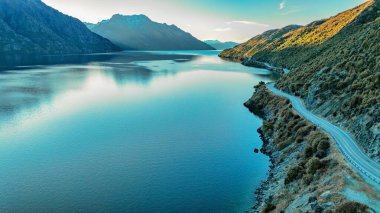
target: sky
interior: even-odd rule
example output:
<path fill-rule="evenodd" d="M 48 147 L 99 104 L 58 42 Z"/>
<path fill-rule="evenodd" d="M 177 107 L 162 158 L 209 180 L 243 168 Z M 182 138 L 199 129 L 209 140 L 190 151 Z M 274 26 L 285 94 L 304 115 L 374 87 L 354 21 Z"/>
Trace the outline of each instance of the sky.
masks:
<path fill-rule="evenodd" d="M 104 19 L 108 19 L 114 14 L 121 14 L 125 15 L 142 14 L 146 15 L 153 20 L 161 23 L 174 24 L 198 38 L 202 40 L 213 39 L 224 41 L 230 41 L 243 42 L 256 35 L 270 29 L 279 28 L 291 24 L 299 24 L 304 25 L 316 20 L 330 17 L 338 13 L 356 6 L 366 1 L 364 0 L 41 0 L 48 5 L 66 14 L 77 18 L 84 22 L 96 23 Z"/>

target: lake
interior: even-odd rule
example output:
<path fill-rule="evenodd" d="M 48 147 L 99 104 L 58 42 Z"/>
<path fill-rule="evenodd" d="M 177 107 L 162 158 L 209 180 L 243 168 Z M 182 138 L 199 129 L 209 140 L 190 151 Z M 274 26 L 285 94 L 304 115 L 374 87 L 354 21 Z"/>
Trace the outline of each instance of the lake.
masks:
<path fill-rule="evenodd" d="M 262 81 L 272 81 L 277 78 L 267 70 L 245 67 L 240 64 L 221 60 L 215 51 L 174 51 L 168 52 L 123 52 L 119 53 L 60 57 L 56 56 L 10 60 L 4 60 L 0 75 L 0 206 L 2 212 L 193 212 L 243 212 L 250 209 L 254 202 L 254 191 L 267 176 L 270 159 L 262 154 L 254 154 L 253 149 L 261 147 L 262 143 L 256 130 L 261 126 L 262 121 L 250 113 L 242 104 L 252 95 L 254 85 Z"/>

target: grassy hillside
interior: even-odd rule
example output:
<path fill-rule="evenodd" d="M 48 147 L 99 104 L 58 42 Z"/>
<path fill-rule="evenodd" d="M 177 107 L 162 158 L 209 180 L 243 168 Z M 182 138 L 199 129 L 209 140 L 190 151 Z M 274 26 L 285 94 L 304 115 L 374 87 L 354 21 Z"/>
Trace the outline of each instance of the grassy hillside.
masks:
<path fill-rule="evenodd" d="M 313 22 L 308 25 L 302 27 L 294 25 L 288 26 L 281 29 L 268 31 L 251 39 L 247 42 L 235 48 L 227 50 L 221 53 L 220 56 L 226 58 L 230 58 L 242 60 L 252 57 L 256 60 L 263 61 L 290 68 L 298 66 L 318 55 L 320 51 L 319 46 L 338 34 L 341 30 L 357 18 L 372 2 L 367 2 L 353 9 L 346 11 L 328 19 L 321 20 Z"/>
<path fill-rule="evenodd" d="M 257 36 L 242 44 L 230 49 L 224 50 L 220 55 L 221 57 L 226 58 L 238 60 L 242 60 L 246 59 L 256 53 L 266 49 L 283 36 L 292 31 L 297 29 L 301 27 L 302 26 L 296 25 L 291 25 L 284 28 L 273 30 L 268 31 L 262 34 Z"/>
<path fill-rule="evenodd" d="M 249 45 L 253 47 L 253 44 L 247 43 L 233 49 L 222 52 L 221 57 L 249 58 L 245 64 L 249 64 L 250 60 L 262 61 L 289 68 L 291 72 L 278 81 L 277 86 L 283 90 L 296 95 L 304 99 L 307 106 L 316 113 L 327 118 L 334 123 L 350 131 L 362 147 L 371 157 L 380 162 L 380 25 L 380 2 L 376 1 L 369 1 L 353 9 L 339 14 L 329 19 L 316 22 L 289 32 L 258 49 L 250 49 L 245 52 L 240 51 Z M 252 40 L 257 41 L 258 36 Z"/>

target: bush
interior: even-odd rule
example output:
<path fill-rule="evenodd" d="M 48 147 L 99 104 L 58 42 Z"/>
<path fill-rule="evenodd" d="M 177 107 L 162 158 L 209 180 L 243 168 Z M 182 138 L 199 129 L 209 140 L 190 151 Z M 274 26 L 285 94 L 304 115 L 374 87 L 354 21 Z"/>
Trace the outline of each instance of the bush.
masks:
<path fill-rule="evenodd" d="M 315 152 L 319 151 L 317 150 L 327 151 L 330 147 L 329 139 L 328 139 L 324 137 L 323 137 L 319 139 L 314 139 L 312 143 L 314 153 Z"/>
<path fill-rule="evenodd" d="M 266 203 L 264 208 L 263 211 L 264 213 L 268 213 L 276 209 L 276 206 L 275 205 L 270 203 Z"/>
<path fill-rule="evenodd" d="M 369 212 L 370 208 L 367 206 L 363 204 L 356 202 L 351 201 L 343 204 L 336 209 L 336 212 L 339 213 L 365 213 Z"/>
<path fill-rule="evenodd" d="M 311 146 L 307 146 L 304 150 L 304 158 L 308 159 L 309 158 L 313 156 L 313 148 Z"/>
<path fill-rule="evenodd" d="M 273 126 L 267 121 L 264 121 L 263 126 L 263 130 L 264 132 L 271 131 L 273 130 Z"/>
<path fill-rule="evenodd" d="M 330 142 L 326 140 L 321 140 L 323 141 L 320 141 L 317 147 L 317 150 L 320 151 L 325 151 L 329 149 L 330 147 Z"/>
<path fill-rule="evenodd" d="M 301 166 L 297 165 L 292 167 L 288 170 L 287 175 L 287 177 L 285 179 L 285 184 L 291 183 L 292 182 L 301 178 L 305 172 L 304 168 Z"/>
<path fill-rule="evenodd" d="M 302 179 L 304 184 L 307 185 L 309 185 L 313 180 L 313 176 L 309 174 L 305 174 L 307 175 L 304 175 Z"/>
<path fill-rule="evenodd" d="M 321 162 L 318 158 L 314 157 L 310 159 L 306 165 L 308 175 L 309 174 L 314 175 L 318 169 L 320 169 L 322 167 L 322 163 Z"/>
<path fill-rule="evenodd" d="M 351 108 L 355 108 L 357 107 L 362 103 L 363 99 L 361 96 L 355 96 L 351 99 L 350 106 Z"/>

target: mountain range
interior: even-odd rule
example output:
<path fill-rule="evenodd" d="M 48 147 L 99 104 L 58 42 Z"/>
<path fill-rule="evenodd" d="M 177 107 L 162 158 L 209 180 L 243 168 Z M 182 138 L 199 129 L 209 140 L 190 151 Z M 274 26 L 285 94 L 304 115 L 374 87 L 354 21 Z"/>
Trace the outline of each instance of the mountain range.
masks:
<path fill-rule="evenodd" d="M 94 25 L 95 24 L 86 23 L 89 29 L 101 36 L 108 39 L 124 50 L 213 50 L 214 48 L 207 44 L 199 40 L 190 34 L 173 25 L 158 23 L 153 21 L 144 15 L 134 15 L 128 16 L 116 14 L 107 20 L 104 20 Z"/>
<path fill-rule="evenodd" d="M 39 0 L 0 0 L 0 53 L 19 54 L 17 53 L 28 54 L 59 54 L 92 53 L 118 51 L 119 48 L 106 39 L 90 31 L 82 22 L 75 18 L 65 15 L 54 9 L 48 6 Z"/>
<path fill-rule="evenodd" d="M 228 41 L 230 42 L 222 42 L 218 40 L 206 40 L 203 42 L 211 46 L 217 50 L 222 50 L 235 47 L 235 46 L 239 45 L 239 43 Z"/>

